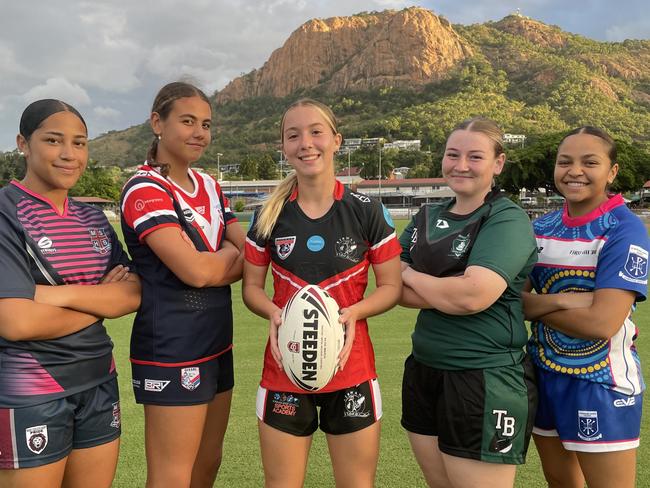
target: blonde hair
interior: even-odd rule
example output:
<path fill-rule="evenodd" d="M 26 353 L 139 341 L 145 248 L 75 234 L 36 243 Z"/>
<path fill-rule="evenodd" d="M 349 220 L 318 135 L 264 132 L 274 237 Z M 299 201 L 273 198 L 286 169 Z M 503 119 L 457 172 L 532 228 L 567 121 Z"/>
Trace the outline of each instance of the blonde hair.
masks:
<path fill-rule="evenodd" d="M 495 154 L 495 158 L 504 153 L 504 148 L 503 133 L 495 121 L 484 117 L 474 117 L 460 123 L 452 130 L 450 134 L 458 130 L 465 130 L 473 132 L 479 132 L 485 135 L 493 142 Z"/>
<path fill-rule="evenodd" d="M 268 239 L 287 200 L 297 186 L 297 177 L 295 172 L 288 175 L 275 189 L 263 205 L 258 215 L 255 225 L 255 231 L 258 236 L 264 239 Z M 311 107 L 317 110 L 326 121 L 333 133 L 338 134 L 336 119 L 331 109 L 326 105 L 318 101 L 307 98 L 303 98 L 290 105 L 284 113 L 281 120 L 280 131 L 281 141 L 284 142 L 284 134 L 285 120 L 288 112 L 297 107 Z"/>

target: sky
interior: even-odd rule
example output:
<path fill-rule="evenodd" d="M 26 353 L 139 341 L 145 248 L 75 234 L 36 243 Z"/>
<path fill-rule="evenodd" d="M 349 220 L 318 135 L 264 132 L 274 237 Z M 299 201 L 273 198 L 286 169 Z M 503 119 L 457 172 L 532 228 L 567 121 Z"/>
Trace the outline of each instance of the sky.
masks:
<path fill-rule="evenodd" d="M 571 2 L 564 0 L 449 0 L 408 2 L 393 0 L 155 0 L 2 0 L 0 23 L 0 151 L 14 150 L 20 115 L 28 103 L 41 98 L 59 98 L 75 106 L 85 117 L 91 137 L 113 130 L 120 130 L 146 121 L 155 94 L 165 83 L 182 78 L 192 80 L 210 95 L 236 77 L 262 66 L 274 50 L 280 47 L 294 30 L 310 19 L 349 15 L 363 11 L 377 11 L 415 6 L 425 7 L 455 23 L 470 24 L 500 19 L 518 9 L 525 15 L 571 32 L 602 41 L 621 41 L 627 38 L 650 39 L 650 13 L 645 0 L 582 0 Z M 308 52 L 303 62 L 309 62 Z"/>

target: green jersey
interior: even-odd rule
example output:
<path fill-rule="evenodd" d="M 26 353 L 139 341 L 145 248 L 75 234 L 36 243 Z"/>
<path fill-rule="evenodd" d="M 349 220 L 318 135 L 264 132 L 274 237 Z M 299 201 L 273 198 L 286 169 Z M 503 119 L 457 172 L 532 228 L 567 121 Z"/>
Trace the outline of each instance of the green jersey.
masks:
<path fill-rule="evenodd" d="M 450 315 L 435 309 L 420 310 L 412 336 L 413 354 L 416 360 L 433 368 L 451 370 L 488 368 L 521 363 L 527 338 L 520 294 L 526 279 L 537 259 L 536 244 L 530 220 L 521 208 L 494 191 L 482 206 L 469 215 L 459 215 L 449 212 L 455 201 L 423 206 L 404 231 L 400 239 L 402 250 L 401 259 L 416 270 L 438 277 L 462 276 L 467 266 L 481 266 L 497 273 L 508 283 L 505 291 L 488 309 L 469 315 Z"/>

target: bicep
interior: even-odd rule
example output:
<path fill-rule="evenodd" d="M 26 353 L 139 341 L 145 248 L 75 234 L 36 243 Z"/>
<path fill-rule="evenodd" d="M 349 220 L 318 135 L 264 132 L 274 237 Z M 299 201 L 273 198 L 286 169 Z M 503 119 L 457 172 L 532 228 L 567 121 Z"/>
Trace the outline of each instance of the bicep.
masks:
<path fill-rule="evenodd" d="M 633 291 L 621 289 L 607 288 L 594 290 L 591 308 L 594 315 L 600 317 L 607 322 L 612 323 L 612 327 L 616 326 L 618 328 L 626 319 L 636 299 L 637 294 Z"/>
<path fill-rule="evenodd" d="M 145 242 L 162 262 L 178 277 L 182 280 L 184 275 L 196 265 L 196 257 L 197 251 L 191 248 L 188 243 L 184 240 L 181 234 L 180 227 L 163 227 L 152 232 L 144 237 Z"/>
<path fill-rule="evenodd" d="M 401 278 L 402 264 L 406 264 L 399 261 L 399 256 L 394 257 L 381 263 L 372 264 L 377 286 L 388 285 L 392 285 L 401 286 Z"/>
<path fill-rule="evenodd" d="M 252 286 L 264 289 L 268 267 L 269 266 L 261 266 L 253 264 L 245 259 L 244 264 L 243 277 L 243 281 L 244 287 Z"/>
<path fill-rule="evenodd" d="M 246 236 L 240 224 L 236 221 L 227 225 L 226 228 L 225 238 L 236 246 L 241 250 L 244 246 Z"/>
<path fill-rule="evenodd" d="M 488 306 L 496 302 L 507 288 L 507 282 L 500 274 L 490 269 L 480 266 L 470 266 L 465 270 L 464 277 L 467 281 L 468 291 L 473 295 L 480 297 L 483 304 Z"/>

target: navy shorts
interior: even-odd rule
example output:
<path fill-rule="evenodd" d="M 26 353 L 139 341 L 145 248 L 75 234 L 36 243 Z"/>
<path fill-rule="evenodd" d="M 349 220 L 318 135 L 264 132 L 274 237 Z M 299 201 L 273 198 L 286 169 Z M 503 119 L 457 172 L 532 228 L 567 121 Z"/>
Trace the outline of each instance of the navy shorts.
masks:
<path fill-rule="evenodd" d="M 55 462 L 68 456 L 72 449 L 88 448 L 108 443 L 118 438 L 121 432 L 121 423 L 119 397 L 117 378 L 113 378 L 109 381 L 79 393 L 33 406 L 11 409 L 0 409 L 0 469 L 15 469 L 41 466 Z"/>
<path fill-rule="evenodd" d="M 192 405 L 209 403 L 217 393 L 221 393 L 232 389 L 234 385 L 233 356 L 232 349 L 229 350 L 208 361 L 183 365 L 166 366 L 136 363 L 132 361 L 132 383 L 136 402 L 142 404 L 170 406 Z"/>
<path fill-rule="evenodd" d="M 533 432 L 537 435 L 549 437 L 559 437 L 565 449 L 583 452 L 607 452 L 631 449 L 638 447 L 642 412 L 642 394 L 631 396 L 606 388 L 599 384 L 565 374 L 559 374 L 537 368 L 538 383 L 540 400 Z"/>
<path fill-rule="evenodd" d="M 366 428 L 380 419 L 382 415 L 381 395 L 377 378 L 355 386 L 329 393 L 294 393 L 268 390 L 260 386 L 257 395 L 256 409 L 258 418 L 265 423 L 281 431 L 297 436 L 311 436 L 319 426 L 324 433 L 336 435 L 351 433 Z"/>

